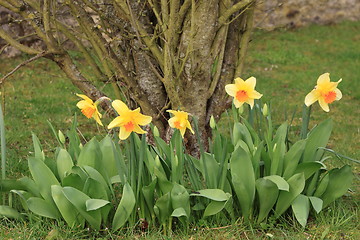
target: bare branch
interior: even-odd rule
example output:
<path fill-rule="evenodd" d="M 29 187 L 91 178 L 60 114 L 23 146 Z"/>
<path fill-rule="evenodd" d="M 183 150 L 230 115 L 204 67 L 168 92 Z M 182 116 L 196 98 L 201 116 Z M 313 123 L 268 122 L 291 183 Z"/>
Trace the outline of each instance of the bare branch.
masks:
<path fill-rule="evenodd" d="M 38 54 L 41 52 L 37 50 L 24 45 L 20 43 L 13 38 L 3 30 L 0 27 L 0 37 L 2 38 L 11 45 L 16 48 L 23 52 L 30 54 Z"/>
<path fill-rule="evenodd" d="M 242 35 L 239 48 L 240 48 L 239 53 L 238 60 L 235 72 L 235 76 L 240 76 L 242 72 L 244 65 L 246 52 L 247 52 L 248 45 L 253 27 L 254 5 L 252 7 L 248 9 L 246 15 L 244 18 L 245 22 L 246 20 L 245 26 L 245 30 L 242 34 Z"/>
<path fill-rule="evenodd" d="M 218 21 L 220 25 L 225 24 L 227 20 L 227 19 L 231 17 L 231 15 L 248 5 L 254 2 L 254 0 L 243 0 L 235 4 L 230 8 L 225 11 L 222 15 L 222 16 L 219 17 Z"/>
<path fill-rule="evenodd" d="M 23 62 L 16 66 L 13 70 L 8 73 L 3 77 L 0 80 L 0 87 L 3 84 L 5 80 L 13 74 L 19 69 L 24 66 L 40 58 L 46 56 L 44 55 L 50 54 L 47 52 L 42 52 L 33 57 Z"/>

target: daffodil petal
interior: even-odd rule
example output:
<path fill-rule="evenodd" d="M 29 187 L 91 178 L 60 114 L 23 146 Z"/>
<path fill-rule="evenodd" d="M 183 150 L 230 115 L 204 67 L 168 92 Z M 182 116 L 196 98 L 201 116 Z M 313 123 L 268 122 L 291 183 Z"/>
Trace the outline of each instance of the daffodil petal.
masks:
<path fill-rule="evenodd" d="M 255 77 L 252 77 L 248 78 L 245 82 L 248 86 L 249 88 L 254 89 L 256 85 L 256 78 Z"/>
<path fill-rule="evenodd" d="M 134 130 L 133 131 L 139 134 L 141 134 L 148 133 L 142 129 L 139 125 L 135 125 L 134 128 Z"/>
<path fill-rule="evenodd" d="M 169 125 L 171 128 L 175 128 L 175 126 L 174 122 L 176 121 L 175 117 L 173 117 L 168 120 Z"/>
<path fill-rule="evenodd" d="M 184 133 L 185 135 L 186 128 L 181 128 L 183 129 L 180 129 L 181 136 L 184 138 Z"/>
<path fill-rule="evenodd" d="M 325 83 L 330 82 L 330 78 L 329 75 L 331 74 L 327 73 L 323 73 L 325 74 L 320 75 L 317 81 L 317 84 L 320 85 Z"/>
<path fill-rule="evenodd" d="M 91 99 L 85 95 L 81 94 L 76 94 L 77 96 L 83 99 L 87 102 L 91 103 L 92 104 L 93 103 L 92 99 Z"/>
<path fill-rule="evenodd" d="M 166 111 L 172 114 L 175 115 L 177 111 L 173 110 L 168 110 Z"/>
<path fill-rule="evenodd" d="M 108 128 L 109 129 L 116 127 L 119 127 L 123 125 L 124 124 L 124 120 L 125 120 L 123 116 L 119 116 L 117 117 L 113 120 L 113 121 L 109 123 Z"/>
<path fill-rule="evenodd" d="M 113 108 L 117 111 L 119 115 L 125 114 L 130 111 L 126 104 L 120 100 L 114 100 L 112 103 Z"/>
<path fill-rule="evenodd" d="M 130 136 L 131 132 L 132 131 L 126 131 L 125 127 L 120 127 L 119 136 L 120 140 L 124 140 L 128 138 Z"/>
<path fill-rule="evenodd" d="M 249 93 L 249 97 L 255 99 L 260 99 L 263 95 L 258 92 L 254 90 L 250 92 Z"/>
<path fill-rule="evenodd" d="M 93 117 L 99 125 L 103 126 L 103 125 L 100 119 L 101 115 L 98 111 L 94 111 L 96 112 L 93 114 Z"/>
<path fill-rule="evenodd" d="M 84 100 L 79 101 L 76 105 L 79 109 L 82 109 L 88 107 L 94 108 L 93 104 L 88 102 Z"/>
<path fill-rule="evenodd" d="M 234 84 L 228 84 L 225 86 L 225 90 L 227 94 L 233 97 L 235 97 L 238 90 L 237 86 Z"/>
<path fill-rule="evenodd" d="M 329 112 L 330 111 L 329 106 L 324 100 L 325 99 L 320 98 L 318 102 L 319 102 L 320 107 L 326 112 Z"/>
<path fill-rule="evenodd" d="M 320 95 L 316 89 L 313 89 L 310 93 L 306 95 L 305 100 L 305 105 L 308 106 L 312 105 L 315 102 L 319 99 Z"/>
<path fill-rule="evenodd" d="M 134 117 L 134 121 L 138 124 L 143 126 L 148 124 L 152 121 L 152 117 L 151 116 L 147 116 L 140 113 L 139 113 Z"/>
<path fill-rule="evenodd" d="M 242 78 L 239 77 L 235 78 L 235 85 L 241 85 L 245 83 L 243 82 L 245 82 Z"/>
<path fill-rule="evenodd" d="M 238 101 L 235 97 L 233 102 L 236 108 L 239 108 L 245 103 L 243 102 Z"/>
<path fill-rule="evenodd" d="M 252 109 L 254 105 L 254 99 L 248 99 L 247 102 L 249 104 L 251 108 Z"/>
<path fill-rule="evenodd" d="M 336 96 L 335 100 L 340 100 L 342 97 L 342 92 L 338 89 L 337 88 L 334 90 L 336 94 Z"/>
<path fill-rule="evenodd" d="M 187 123 L 186 127 L 190 130 L 193 135 L 194 133 L 194 132 L 189 121 L 187 121 Z"/>

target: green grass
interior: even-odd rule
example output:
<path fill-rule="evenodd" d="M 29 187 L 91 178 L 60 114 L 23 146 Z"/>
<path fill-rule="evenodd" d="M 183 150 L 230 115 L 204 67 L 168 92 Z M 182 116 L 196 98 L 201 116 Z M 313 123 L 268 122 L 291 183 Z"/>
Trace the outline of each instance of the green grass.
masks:
<path fill-rule="evenodd" d="M 288 31 L 280 30 L 272 32 L 256 31 L 250 44 L 247 63 L 243 78 L 253 76 L 257 78 L 257 90 L 264 95 L 263 101 L 270 102 L 275 123 L 279 124 L 290 117 L 297 107 L 293 128 L 297 132 L 301 123 L 301 110 L 305 96 L 315 86 L 318 75 L 330 71 L 332 81 L 343 79 L 339 87 L 343 93 L 343 99 L 330 105 L 330 113 L 325 113 L 316 103 L 312 109 L 310 127 L 329 117 L 334 120 L 334 128 L 329 147 L 340 153 L 356 159 L 360 159 L 360 77 L 359 73 L 360 61 L 360 22 L 345 22 L 337 25 L 325 26 L 314 26 Z M 47 156 L 51 155 L 56 144 L 46 121 L 52 122 L 56 129 L 61 129 L 64 133 L 70 126 L 74 113 L 79 111 L 75 105 L 78 99 L 74 94 L 80 91 L 73 87 L 56 65 L 46 60 L 39 60 L 22 68 L 7 80 L 1 92 L 5 97 L 5 112 L 7 151 L 7 175 L 13 178 L 28 174 L 26 158 L 33 152 L 31 137 L 31 131 L 39 137 Z M 283 218 L 278 221 L 269 220 L 266 226 L 252 226 L 241 222 L 228 227 L 210 226 L 200 222 L 197 226 L 192 226 L 188 233 L 177 232 L 172 238 L 179 239 L 248 239 L 360 239 L 359 213 L 358 209 L 360 201 L 358 177 L 354 182 L 353 188 L 355 192 L 334 203 L 326 210 L 317 215 L 313 214 L 305 230 L 293 219 Z M 120 236 L 105 231 L 99 233 L 67 228 L 63 223 L 58 223 L 33 216 L 28 222 L 0 220 L 0 239 L 51 239 L 51 233 L 62 239 L 102 238 L 106 239 L 131 238 L 169 239 L 157 231 L 145 235 L 139 232 L 128 231 Z M 104 129 L 98 129 L 93 122 L 79 115 L 79 129 L 88 140 L 95 134 L 105 134 Z M 16 59 L 0 60 L 0 78 L 28 57 L 24 56 Z M 359 164 L 352 164 L 355 176 L 359 177 Z M 335 159 L 329 162 L 333 166 L 339 166 L 343 163 Z M 81 66 L 81 58 L 78 63 Z"/>

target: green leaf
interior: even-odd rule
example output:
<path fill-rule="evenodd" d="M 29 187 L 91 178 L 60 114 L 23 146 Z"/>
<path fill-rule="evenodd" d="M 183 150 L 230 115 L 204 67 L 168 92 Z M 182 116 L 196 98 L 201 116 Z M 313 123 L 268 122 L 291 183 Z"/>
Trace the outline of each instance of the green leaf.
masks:
<path fill-rule="evenodd" d="M 158 218 L 160 223 L 163 224 L 167 221 L 171 215 L 171 206 L 170 191 L 159 198 L 157 200 L 154 207 L 154 211 Z"/>
<path fill-rule="evenodd" d="M 283 178 L 277 175 L 271 175 L 269 176 L 265 176 L 264 179 L 267 179 L 271 181 L 276 184 L 279 190 L 288 191 L 289 191 L 289 185 L 287 181 Z"/>
<path fill-rule="evenodd" d="M 303 173 L 299 173 L 294 175 L 290 178 L 287 181 L 290 187 L 288 192 L 286 191 L 281 191 L 276 205 L 275 212 L 276 217 L 278 217 L 286 211 L 295 199 L 303 190 L 305 186 L 305 178 Z"/>
<path fill-rule="evenodd" d="M 99 209 L 108 204 L 110 204 L 110 202 L 106 200 L 100 199 L 90 199 L 86 201 L 86 209 L 87 211 L 91 211 Z"/>
<path fill-rule="evenodd" d="M 78 135 L 77 134 L 77 116 L 75 112 L 74 119 L 74 120 L 70 130 L 67 133 L 67 135 L 69 139 L 69 144 L 68 151 L 75 163 L 78 158 L 80 151 L 80 145 L 81 143 Z"/>
<path fill-rule="evenodd" d="M 321 213 L 319 212 L 321 211 L 323 206 L 323 202 L 322 199 L 316 197 L 310 196 L 309 199 L 314 209 L 317 213 Z"/>
<path fill-rule="evenodd" d="M 49 202 L 41 198 L 36 197 L 32 197 L 27 200 L 27 204 L 30 210 L 36 214 L 44 217 L 56 219 L 60 217 L 59 211 L 57 209 L 53 203 L 54 202 L 49 203 Z"/>
<path fill-rule="evenodd" d="M 229 199 L 229 197 L 223 190 L 219 189 L 203 189 L 196 192 L 191 193 L 190 196 L 199 196 L 207 198 L 211 200 L 218 201 L 225 201 Z"/>
<path fill-rule="evenodd" d="M 230 165 L 232 181 L 235 192 L 239 201 L 243 216 L 246 218 L 249 216 L 252 206 L 255 194 L 255 177 L 251 159 L 250 157 L 242 147 L 238 147 L 232 154 L 230 161 Z"/>
<path fill-rule="evenodd" d="M 53 185 L 52 187 L 51 185 L 52 196 L 56 205 L 58 208 L 62 216 L 66 222 L 70 227 L 73 227 L 80 223 L 82 218 L 79 216 L 79 212 L 76 210 L 75 206 L 71 204 L 71 203 L 65 196 L 62 190 L 62 187 L 57 185 Z"/>
<path fill-rule="evenodd" d="M 185 188 L 185 187 L 179 184 L 176 183 L 175 182 L 170 194 L 171 198 L 172 208 L 175 209 L 180 208 L 184 209 L 186 213 L 186 217 L 189 217 L 190 215 L 190 205 L 189 194 Z"/>
<path fill-rule="evenodd" d="M 273 146 L 277 146 L 276 147 L 272 155 L 270 171 L 271 176 L 272 175 L 280 175 L 283 171 L 283 166 L 284 158 L 286 147 L 285 142 L 281 142 L 279 141 L 283 139 L 282 138 L 278 138 L 281 139 Z"/>
<path fill-rule="evenodd" d="M 112 224 L 112 228 L 114 231 L 118 229 L 124 225 L 130 216 L 135 206 L 135 196 L 133 191 L 131 187 L 128 183 L 126 183 L 123 188 L 123 190 L 122 197 L 114 216 Z"/>
<path fill-rule="evenodd" d="M 99 143 L 96 139 L 95 137 L 92 139 L 87 143 L 86 143 L 81 151 L 79 156 L 77 165 L 81 167 L 85 166 L 89 166 L 95 169 L 101 173 L 103 168 L 102 163 L 102 154 Z"/>
<path fill-rule="evenodd" d="M 100 147 L 102 154 L 102 160 L 104 168 L 107 174 L 110 178 L 118 174 L 115 159 L 115 153 L 112 139 L 107 135 L 100 143 Z"/>
<path fill-rule="evenodd" d="M 104 189 L 109 197 L 110 192 L 110 188 L 109 187 L 108 182 L 110 182 L 110 179 L 106 179 L 109 181 L 107 182 L 104 178 L 102 174 L 94 168 L 90 166 L 83 166 L 83 168 L 85 171 L 89 176 L 91 178 L 95 180 L 100 183 L 103 188 L 103 191 Z"/>
<path fill-rule="evenodd" d="M 49 203 L 53 201 L 52 199 L 51 192 L 51 186 L 54 185 L 60 185 L 58 181 L 52 171 L 48 168 L 44 162 L 44 161 L 40 160 L 37 158 L 31 158 L 31 156 L 28 160 L 29 169 L 31 174 L 38 189 L 42 197 Z"/>
<path fill-rule="evenodd" d="M 292 204 L 292 209 L 297 220 L 301 225 L 305 228 L 309 214 L 310 208 L 309 198 L 306 196 L 301 194 L 299 195 L 298 195 Z"/>
<path fill-rule="evenodd" d="M 214 156 L 208 153 L 204 153 L 200 159 L 203 171 L 204 171 L 203 174 L 205 177 L 206 186 L 209 188 L 217 188 L 218 186 L 219 165 L 219 163 L 215 160 Z"/>
<path fill-rule="evenodd" d="M 320 162 L 303 162 L 298 165 L 294 173 L 294 174 L 299 173 L 304 173 L 305 179 L 306 180 L 309 178 L 323 166 Z"/>
<path fill-rule="evenodd" d="M 98 230 L 100 229 L 101 219 L 101 215 L 100 211 L 92 211 L 88 212 L 86 208 L 86 201 L 90 199 L 90 197 L 84 193 L 72 187 L 64 187 L 62 190 L 66 198 L 74 205 L 77 210 L 86 220 L 94 229 Z"/>
<path fill-rule="evenodd" d="M 280 125 L 281 126 L 277 129 L 273 142 L 273 144 L 277 143 L 277 144 L 281 143 L 285 143 L 286 138 L 287 136 L 288 130 L 288 126 L 287 122 L 284 122 L 284 123 Z"/>
<path fill-rule="evenodd" d="M 330 180 L 329 173 L 330 172 L 326 172 L 325 174 L 320 181 L 314 194 L 315 197 L 320 197 L 326 190 Z"/>
<path fill-rule="evenodd" d="M 175 217 L 179 217 L 178 218 L 183 216 L 188 217 L 188 215 L 185 210 L 186 209 L 179 207 L 181 208 L 177 208 L 172 212 L 171 216 Z"/>
<path fill-rule="evenodd" d="M 82 191 L 83 192 L 91 198 L 96 198 L 100 199 L 109 200 L 109 198 L 108 194 L 104 188 L 104 186 L 97 181 L 90 177 L 85 181 L 84 187 Z"/>
<path fill-rule="evenodd" d="M 289 179 L 294 173 L 303 153 L 305 147 L 306 141 L 307 140 L 300 140 L 295 143 L 284 156 L 284 171 L 283 176 L 285 179 Z"/>
<path fill-rule="evenodd" d="M 23 185 L 19 180 L 13 179 L 0 179 L 0 192 L 8 192 L 13 189 L 22 190 L 27 190 L 26 186 Z"/>
<path fill-rule="evenodd" d="M 69 153 L 64 149 L 60 149 L 56 159 L 57 167 L 58 174 L 61 180 L 62 181 L 64 177 L 68 174 L 74 165 L 71 157 Z"/>
<path fill-rule="evenodd" d="M 325 191 L 320 197 L 323 201 L 323 207 L 325 207 L 338 198 L 344 195 L 348 190 L 348 189 L 351 185 L 353 178 L 353 176 L 350 165 L 346 165 L 339 169 L 333 169 L 329 171 L 329 182 Z"/>
<path fill-rule="evenodd" d="M 211 201 L 206 208 L 203 216 L 205 217 L 217 214 L 218 213 L 223 210 L 225 206 L 227 203 L 227 201 Z"/>
<path fill-rule="evenodd" d="M 153 210 L 155 202 L 154 193 L 155 193 L 155 189 L 157 182 L 157 178 L 155 178 L 148 186 L 144 186 L 142 189 L 143 196 L 145 200 L 147 206 L 149 210 L 149 211 L 153 213 Z"/>
<path fill-rule="evenodd" d="M 81 191 L 83 190 L 84 186 L 84 182 L 83 180 L 78 174 L 74 173 L 71 173 L 65 177 L 62 182 L 62 185 L 63 187 L 68 186 L 73 187 Z"/>
<path fill-rule="evenodd" d="M 243 140 L 247 145 L 249 149 L 253 150 L 254 148 L 254 144 L 250 133 L 247 127 L 244 125 L 240 123 L 236 123 L 234 124 L 233 135 L 234 145 L 235 145 L 240 141 L 238 140 Z"/>
<path fill-rule="evenodd" d="M 0 217 L 4 217 L 18 219 L 23 217 L 19 212 L 12 208 L 8 206 L 2 205 L 0 205 Z"/>
<path fill-rule="evenodd" d="M 309 134 L 307 139 L 305 148 L 302 160 L 303 162 L 316 161 L 320 161 L 321 157 L 323 154 L 324 150 L 318 148 L 321 147 L 326 147 L 326 146 L 328 142 L 332 131 L 333 125 L 333 123 L 331 119 L 327 119 L 314 128 Z"/>
<path fill-rule="evenodd" d="M 277 198 L 278 200 L 279 191 L 278 187 L 274 182 L 267 179 L 261 178 L 256 180 L 256 188 L 259 200 L 259 212 L 257 222 L 259 223 L 263 221 L 268 215 L 270 211 L 273 207 L 275 205 Z"/>
<path fill-rule="evenodd" d="M 34 149 L 35 157 L 36 158 L 43 161 L 45 160 L 44 152 L 42 151 L 41 144 L 37 136 L 33 133 L 32 132 L 32 137 Z"/>
<path fill-rule="evenodd" d="M 21 203 L 24 209 L 24 210 L 28 211 L 29 210 L 28 206 L 27 201 L 30 197 L 34 197 L 31 193 L 21 190 L 11 190 L 10 192 L 17 194 L 20 198 Z"/>
<path fill-rule="evenodd" d="M 38 187 L 34 181 L 28 177 L 23 177 L 18 180 L 20 183 L 20 184 L 24 186 L 25 190 L 26 190 L 30 193 L 37 197 L 41 197 Z"/>

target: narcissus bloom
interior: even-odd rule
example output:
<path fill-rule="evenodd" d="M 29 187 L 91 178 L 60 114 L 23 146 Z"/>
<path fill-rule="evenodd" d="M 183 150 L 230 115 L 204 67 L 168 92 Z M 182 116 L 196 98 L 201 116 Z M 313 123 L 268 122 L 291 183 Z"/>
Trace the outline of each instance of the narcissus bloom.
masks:
<path fill-rule="evenodd" d="M 166 111 L 174 115 L 168 121 L 170 127 L 174 128 L 179 129 L 182 137 L 184 137 L 184 135 L 187 127 L 194 135 L 194 132 L 188 120 L 188 113 L 183 111 L 168 110 Z"/>
<path fill-rule="evenodd" d="M 123 140 L 127 139 L 131 133 L 131 132 L 135 132 L 139 134 L 142 134 L 146 133 L 139 125 L 143 126 L 148 124 L 152 121 L 152 117 L 144 115 L 140 113 L 140 108 L 138 108 L 134 110 L 130 110 L 125 103 L 119 100 L 114 100 L 112 103 L 113 108 L 116 110 L 119 115 L 119 116 L 114 119 L 108 126 L 108 130 L 109 129 L 116 127 L 120 127 L 119 136 L 120 139 Z"/>
<path fill-rule="evenodd" d="M 244 81 L 244 80 L 240 78 L 236 78 L 235 80 L 235 84 L 229 84 L 224 87 L 226 91 L 230 96 L 235 97 L 233 101 L 236 108 L 237 108 L 241 107 L 244 103 L 248 103 L 252 109 L 253 105 L 254 107 L 254 99 L 259 99 L 263 96 L 261 94 L 255 90 L 256 81 L 256 77 L 251 77 Z"/>
<path fill-rule="evenodd" d="M 317 85 L 315 87 L 305 98 L 305 106 L 309 106 L 315 102 L 318 101 L 320 106 L 324 111 L 329 112 L 329 105 L 327 104 L 330 104 L 336 100 L 340 100 L 342 98 L 342 94 L 340 90 L 337 88 L 338 84 L 343 80 L 341 79 L 336 82 L 330 82 L 330 80 L 329 73 L 324 73 L 319 77 L 317 81 Z"/>
<path fill-rule="evenodd" d="M 100 124 L 102 127 L 103 125 L 100 119 L 102 116 L 99 112 L 97 108 L 98 103 L 99 105 L 99 100 L 94 103 L 90 98 L 85 95 L 81 94 L 75 94 L 79 97 L 83 99 L 84 100 L 79 101 L 76 106 L 77 106 L 86 117 L 90 119 L 90 118 L 94 118 L 98 124 Z"/>

